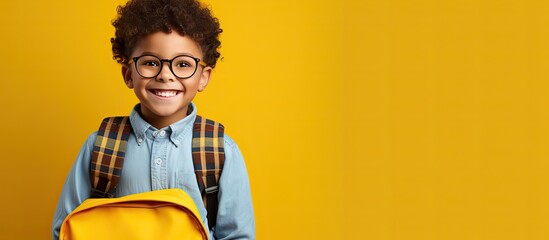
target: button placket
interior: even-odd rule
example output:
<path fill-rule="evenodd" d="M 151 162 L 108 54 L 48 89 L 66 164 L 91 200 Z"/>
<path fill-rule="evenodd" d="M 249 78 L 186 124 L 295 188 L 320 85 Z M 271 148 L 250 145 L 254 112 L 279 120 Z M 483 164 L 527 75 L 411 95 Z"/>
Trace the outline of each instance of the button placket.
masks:
<path fill-rule="evenodd" d="M 153 190 L 167 189 L 167 181 L 166 154 L 167 150 L 168 142 L 166 138 L 158 137 L 154 137 L 151 155 L 151 167 L 152 183 Z M 152 133 L 154 135 L 159 135 L 161 134 L 160 130 Z"/>

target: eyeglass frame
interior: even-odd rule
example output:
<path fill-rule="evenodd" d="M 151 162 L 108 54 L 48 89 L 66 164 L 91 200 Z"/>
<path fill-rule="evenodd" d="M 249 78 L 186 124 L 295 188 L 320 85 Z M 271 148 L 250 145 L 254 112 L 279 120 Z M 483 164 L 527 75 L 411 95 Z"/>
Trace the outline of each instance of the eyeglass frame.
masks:
<path fill-rule="evenodd" d="M 184 54 L 175 56 L 174 58 L 170 59 L 162 59 L 154 55 L 150 54 L 144 54 L 146 55 L 136 56 L 138 57 L 133 57 L 129 63 L 129 64 L 134 63 L 135 67 L 136 70 L 139 75 L 144 78 L 154 78 L 158 76 L 162 71 L 163 65 L 164 67 L 164 62 L 168 62 L 169 63 L 168 67 L 172 74 L 178 78 L 183 79 L 187 79 L 193 77 L 196 72 L 199 64 L 203 67 L 207 67 L 207 65 L 201 62 L 201 59 L 199 58 Z M 172 64 L 173 60 L 174 60 L 179 57 L 189 57 L 195 60 L 196 67 L 191 75 L 187 77 L 180 77 L 173 71 Z M 155 76 L 150 77 L 146 77 L 141 74 L 138 69 L 137 62 L 140 58 L 145 57 L 145 56 L 149 56 L 157 58 L 160 62 L 160 68 L 158 72 Z"/>

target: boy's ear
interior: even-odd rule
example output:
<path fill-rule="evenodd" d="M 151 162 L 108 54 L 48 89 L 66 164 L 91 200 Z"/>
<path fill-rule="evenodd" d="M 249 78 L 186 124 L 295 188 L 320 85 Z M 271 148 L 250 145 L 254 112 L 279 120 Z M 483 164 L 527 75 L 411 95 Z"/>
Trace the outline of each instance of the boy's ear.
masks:
<path fill-rule="evenodd" d="M 204 67 L 199 80 L 198 91 L 201 92 L 205 89 L 210 79 L 213 68 L 208 66 L 206 67 Z"/>
<path fill-rule="evenodd" d="M 124 81 L 128 88 L 133 89 L 133 81 L 131 77 L 132 73 L 130 67 L 128 66 L 129 65 L 123 64 L 121 68 L 122 73 Z"/>

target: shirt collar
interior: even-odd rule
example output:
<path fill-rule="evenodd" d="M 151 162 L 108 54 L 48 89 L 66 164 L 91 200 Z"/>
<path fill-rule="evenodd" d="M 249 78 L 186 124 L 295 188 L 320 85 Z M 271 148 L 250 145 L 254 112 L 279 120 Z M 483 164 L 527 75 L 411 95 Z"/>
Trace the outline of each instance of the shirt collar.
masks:
<path fill-rule="evenodd" d="M 181 144 L 182 140 L 187 134 L 191 133 L 193 124 L 196 118 L 197 110 L 195 104 L 191 102 L 189 106 L 188 112 L 186 117 L 172 124 L 167 127 L 171 130 L 170 139 L 173 144 L 177 147 Z M 135 134 L 138 145 L 142 145 L 145 141 L 146 135 L 146 131 L 150 128 L 157 130 L 151 125 L 143 119 L 140 113 L 140 104 L 137 104 L 132 110 L 130 116 L 130 120 L 134 134 Z"/>

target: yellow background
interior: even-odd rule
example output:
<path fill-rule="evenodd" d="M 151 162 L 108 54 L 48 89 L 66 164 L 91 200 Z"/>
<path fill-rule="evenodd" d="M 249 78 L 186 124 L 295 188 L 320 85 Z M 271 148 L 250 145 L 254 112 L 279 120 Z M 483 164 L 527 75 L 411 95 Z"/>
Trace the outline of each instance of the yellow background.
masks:
<path fill-rule="evenodd" d="M 485 0 L 439 1 L 358 0 L 352 1 L 275 0 L 263 1 L 239 0 L 232 1 L 208 0 L 224 29 L 221 52 L 225 59 L 219 63 L 209 87 L 196 98 L 199 113 L 222 122 L 243 151 L 251 181 L 256 217 L 258 239 L 549 239 L 549 73 L 549 3 L 545 1 L 489 1 Z M 137 100 L 122 82 L 120 68 L 111 58 L 109 38 L 114 34 L 110 21 L 115 15 L 115 7 L 125 1 L 0 1 L 0 106 L 1 112 L 0 233 L 3 239 L 49 239 L 52 218 L 64 179 L 83 142 L 105 116 L 128 114 Z"/>

